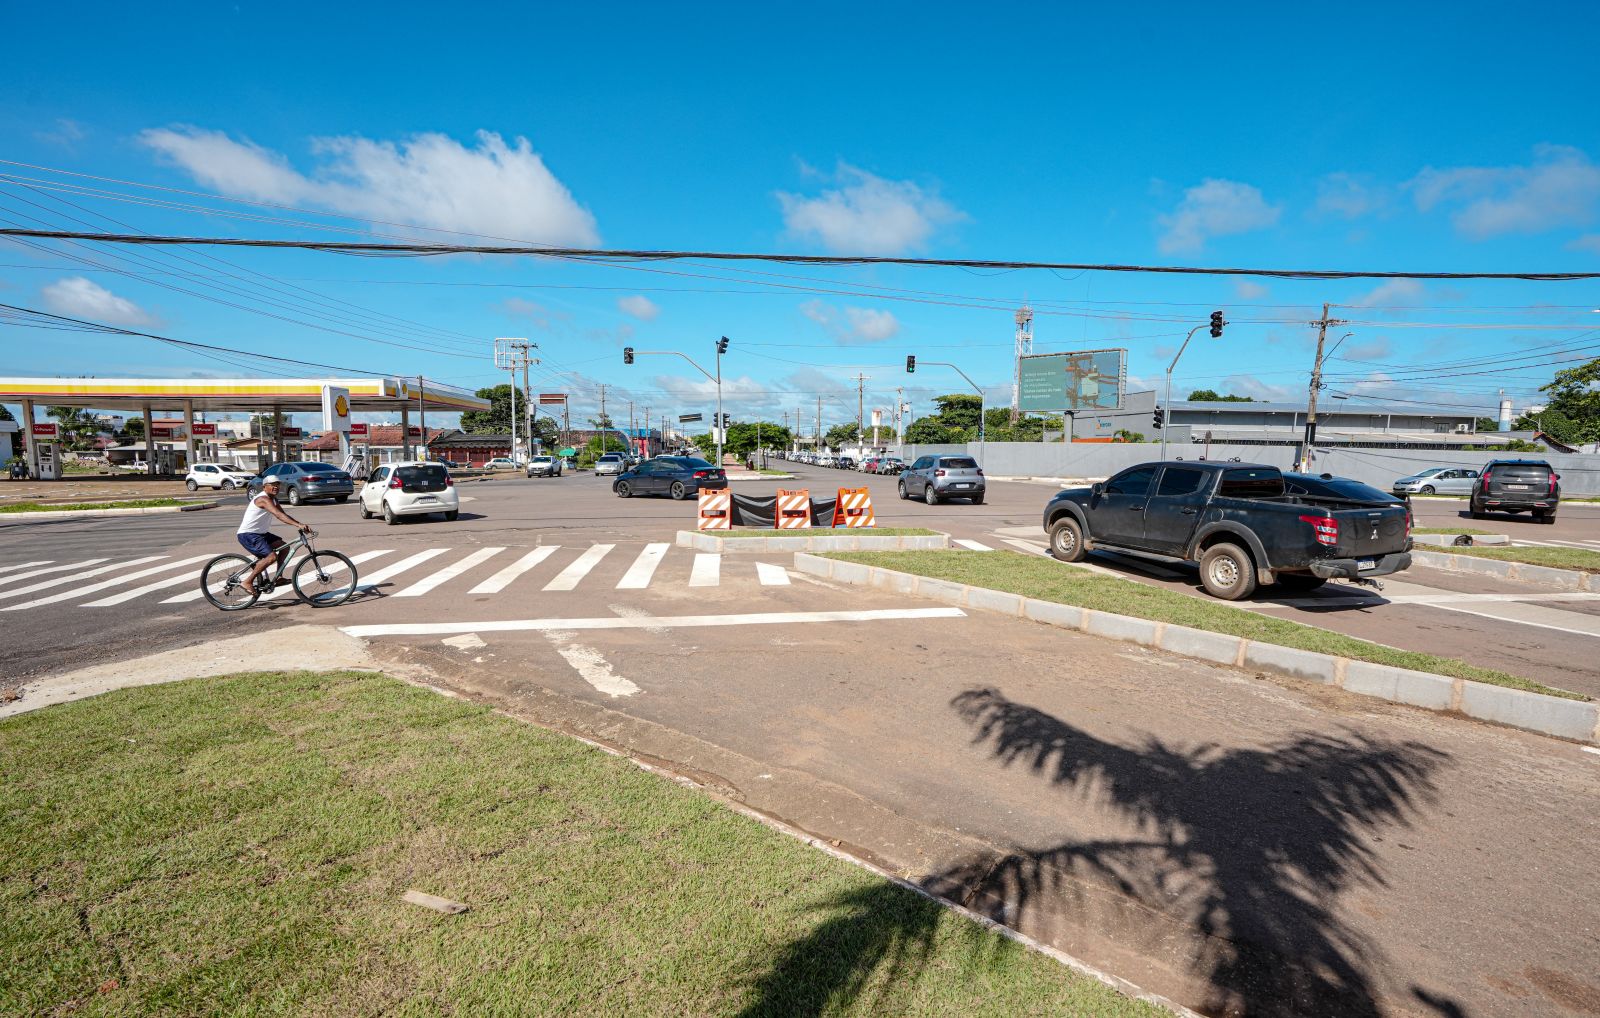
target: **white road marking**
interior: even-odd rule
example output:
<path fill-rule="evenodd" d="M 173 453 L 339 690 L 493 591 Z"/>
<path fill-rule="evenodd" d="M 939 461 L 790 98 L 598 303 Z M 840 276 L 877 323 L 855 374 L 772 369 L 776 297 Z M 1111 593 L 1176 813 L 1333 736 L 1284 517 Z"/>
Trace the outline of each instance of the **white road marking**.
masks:
<path fill-rule="evenodd" d="M 558 544 L 536 548 L 469 590 L 468 594 L 491 594 L 499 592 L 524 573 L 530 570 L 559 549 Z"/>
<path fill-rule="evenodd" d="M 964 539 L 955 539 L 954 543 L 965 549 L 975 551 L 993 551 L 991 547 L 976 541 Z"/>
<path fill-rule="evenodd" d="M 1018 550 L 1046 557 L 1050 557 L 1048 549 L 1044 546 L 1021 540 L 1010 538 L 1004 538 L 1004 543 Z"/>
<path fill-rule="evenodd" d="M 198 583 L 205 570 L 201 569 L 164 579 L 85 604 L 80 607 L 104 607 L 118 605 L 155 591 L 188 583 Z M 388 554 L 388 549 L 354 557 L 357 562 L 383 554 Z"/>
<path fill-rule="evenodd" d="M 756 566 L 760 583 L 767 586 L 790 585 L 790 580 L 787 570 L 782 566 L 777 564 L 757 561 Z"/>
<path fill-rule="evenodd" d="M 471 650 L 481 648 L 487 645 L 476 633 L 469 633 L 445 638 L 440 643 L 462 650 Z"/>
<path fill-rule="evenodd" d="M 444 583 L 459 576 L 504 550 L 504 547 L 485 547 L 473 552 L 464 558 L 420 580 L 408 587 L 393 594 L 394 597 L 417 597 L 425 594 Z"/>
<path fill-rule="evenodd" d="M 647 588 L 656 570 L 670 547 L 668 543 L 651 543 L 644 547 L 623 577 L 616 585 L 616 589 L 643 589 Z"/>
<path fill-rule="evenodd" d="M 258 600 L 265 601 L 288 595 L 294 592 L 292 585 L 276 588 L 262 595 Z M 388 554 L 387 550 L 380 550 L 350 556 L 352 563 L 356 565 L 383 554 Z M 342 573 L 344 567 L 341 562 L 329 569 L 329 576 Z M 370 581 L 363 583 L 357 575 L 358 591 L 368 588 Z M 291 563 L 291 571 L 295 567 Z"/>
<path fill-rule="evenodd" d="M 694 560 L 688 586 L 694 587 L 716 586 L 720 584 L 720 573 L 721 555 L 717 553 L 697 553 Z"/>
<path fill-rule="evenodd" d="M 61 572 L 72 569 L 106 562 L 108 558 L 102 557 L 61 565 L 55 565 L 37 569 L 11 576 L 0 578 L 0 584 L 6 584 L 50 573 Z"/>
<path fill-rule="evenodd" d="M 727 615 L 624 617 L 566 618 L 465 622 L 376 624 L 341 627 L 341 631 L 355 637 L 444 635 L 471 632 L 499 632 L 622 629 L 683 628 L 933 619 L 967 617 L 960 608 L 943 608 L 766 613 Z"/>
<path fill-rule="evenodd" d="M 576 634 L 569 631 L 550 631 L 545 635 L 561 656 L 595 689 L 612 697 L 631 696 L 641 693 L 641 688 L 630 680 L 616 674 L 609 663 L 597 649 L 571 642 Z"/>
<path fill-rule="evenodd" d="M 127 582 L 206 560 L 215 556 L 208 553 L 158 565 L 82 587 L 46 596 L 5 608 L 6 611 L 22 610 L 76 598 Z"/>
<path fill-rule="evenodd" d="M 4 573 L 36 566 L 41 566 L 49 564 L 55 560 L 36 560 L 36 561 L 17 563 L 0 567 L 0 573 Z"/>
<path fill-rule="evenodd" d="M 575 589 L 579 583 L 615 546 L 611 544 L 594 544 L 564 569 L 542 589 L 546 591 L 565 591 Z"/>
<path fill-rule="evenodd" d="M 368 590 L 391 578 L 450 550 L 446 548 L 431 548 L 418 552 L 385 567 L 364 578 L 358 578 L 358 589 Z"/>
<path fill-rule="evenodd" d="M 153 555 L 104 565 L 67 576 L 54 578 L 12 590 L 0 591 L 0 598 L 8 598 L 48 588 L 76 582 L 113 571 L 165 559 L 165 555 Z"/>
<path fill-rule="evenodd" d="M 1582 751 L 1592 754 L 1600 755 L 1600 748 L 1592 747 L 1581 747 Z"/>
<path fill-rule="evenodd" d="M 1505 604 L 1496 612 L 1449 604 L 1435 604 L 1430 607 L 1522 625 L 1590 637 L 1600 637 L 1600 617 L 1571 613 L 1566 613 L 1527 604 Z M 1564 622 L 1577 624 L 1559 624 Z"/>

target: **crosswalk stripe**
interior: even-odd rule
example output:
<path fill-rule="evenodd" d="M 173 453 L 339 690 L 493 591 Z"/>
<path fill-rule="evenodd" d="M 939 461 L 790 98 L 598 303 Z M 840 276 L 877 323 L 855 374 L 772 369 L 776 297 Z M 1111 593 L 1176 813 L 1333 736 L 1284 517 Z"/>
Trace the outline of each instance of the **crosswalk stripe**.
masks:
<path fill-rule="evenodd" d="M 49 565 L 54 560 L 36 560 L 36 561 L 17 563 L 5 566 L 0 566 L 0 573 L 4 573 L 35 566 Z"/>
<path fill-rule="evenodd" d="M 207 560 L 213 556 L 209 553 L 171 562 L 167 562 L 131 573 L 116 576 L 111 579 L 98 582 L 85 587 L 78 587 L 65 591 L 7 607 L 6 611 L 23 610 L 76 598 L 131 581 Z"/>
<path fill-rule="evenodd" d="M 364 562 L 388 553 L 388 549 L 367 552 L 349 556 L 352 563 L 358 566 Z M 294 593 L 291 585 L 276 588 L 263 594 L 258 600 L 271 600 Z M 366 587 L 373 581 L 363 581 L 359 576 L 358 571 L 357 584 L 358 593 L 361 588 Z M 338 564 L 329 571 L 329 575 L 335 575 L 342 572 L 343 564 Z M 292 576 L 292 572 L 285 575 Z"/>
<path fill-rule="evenodd" d="M 197 584 L 203 573 L 203 569 L 186 572 L 174 577 L 164 579 L 97 600 L 86 603 L 80 607 L 106 607 L 121 604 L 155 591 L 187 583 Z"/>
<path fill-rule="evenodd" d="M 720 573 L 721 555 L 717 553 L 697 553 L 694 560 L 688 586 L 695 587 L 716 586 L 720 584 Z"/>
<path fill-rule="evenodd" d="M 391 595 L 397 597 L 414 597 L 421 596 L 487 560 L 505 549 L 501 547 L 485 547 L 474 552 L 462 559 L 414 583 L 410 586 Z"/>
<path fill-rule="evenodd" d="M 358 588 L 363 589 L 370 588 L 420 564 L 447 552 L 449 548 L 432 548 L 418 552 L 385 567 L 366 577 L 359 578 Z"/>
<path fill-rule="evenodd" d="M 565 591 L 575 589 L 578 584 L 615 546 L 611 544 L 595 544 L 585 551 L 544 587 L 544 591 Z"/>
<path fill-rule="evenodd" d="M 617 585 L 617 589 L 645 589 L 649 584 L 656 570 L 670 547 L 668 543 L 652 543 L 646 545 Z"/>
<path fill-rule="evenodd" d="M 0 585 L 15 582 L 45 574 L 64 571 L 80 567 L 106 562 L 107 558 L 101 557 L 60 565 L 52 565 L 44 568 L 40 568 L 10 576 L 0 578 Z"/>
<path fill-rule="evenodd" d="M 152 555 L 121 562 L 117 562 L 63 577 L 57 577 L 19 588 L 0 592 L 0 598 L 7 598 L 69 583 L 73 583 L 109 572 L 163 559 L 167 556 Z M 102 558 L 94 561 L 104 561 Z"/>
<path fill-rule="evenodd" d="M 536 548 L 468 591 L 471 594 L 493 594 L 502 590 L 517 578 L 547 558 L 561 546 L 551 545 Z"/>
<path fill-rule="evenodd" d="M 787 585 L 791 583 L 787 570 L 782 566 L 774 563 L 756 562 L 758 576 L 761 584 L 769 586 Z"/>
<path fill-rule="evenodd" d="M 964 539 L 956 539 L 954 543 L 965 549 L 975 551 L 993 551 L 991 547 L 976 541 Z"/>

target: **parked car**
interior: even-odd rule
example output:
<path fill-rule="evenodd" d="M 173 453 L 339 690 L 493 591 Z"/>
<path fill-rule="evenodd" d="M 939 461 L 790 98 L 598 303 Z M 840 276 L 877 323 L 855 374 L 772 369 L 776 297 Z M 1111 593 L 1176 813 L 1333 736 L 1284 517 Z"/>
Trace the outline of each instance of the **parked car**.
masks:
<path fill-rule="evenodd" d="M 969 498 L 974 505 L 981 505 L 985 500 L 986 482 L 981 469 L 972 457 L 957 455 L 927 455 L 919 458 L 901 473 L 898 488 L 900 499 L 921 498 L 929 505 L 935 505 L 949 497 Z"/>
<path fill-rule="evenodd" d="M 863 460 L 859 468 L 862 472 L 869 473 L 876 473 L 878 464 L 880 462 L 878 458 L 872 457 Z"/>
<path fill-rule="evenodd" d="M 883 475 L 896 475 L 902 472 L 905 468 L 905 464 L 902 459 L 895 457 L 888 457 L 878 460 L 876 473 Z"/>
<path fill-rule="evenodd" d="M 275 476 L 281 479 L 280 498 L 295 506 L 311 501 L 330 499 L 340 503 L 347 502 L 356 489 L 349 473 L 333 465 L 315 461 L 296 461 L 273 464 L 248 483 L 251 495 L 259 493 L 264 477 Z"/>
<path fill-rule="evenodd" d="M 223 490 L 230 490 L 240 487 L 248 487 L 256 477 L 251 472 L 239 467 L 214 463 L 196 463 L 190 469 L 185 479 L 186 488 L 190 491 L 194 491 L 201 487 L 215 488 Z"/>
<path fill-rule="evenodd" d="M 1398 494 L 1471 494 L 1479 476 L 1479 471 L 1468 468 L 1434 467 L 1397 479 L 1393 484 L 1393 491 Z"/>
<path fill-rule="evenodd" d="M 439 513 L 448 521 L 457 520 L 459 513 L 459 495 L 447 468 L 441 463 L 422 461 L 405 461 L 378 467 L 362 489 L 360 499 L 362 519 L 370 519 L 380 514 L 389 525 L 396 525 L 401 517 Z"/>
<path fill-rule="evenodd" d="M 517 469 L 518 464 L 513 458 L 505 456 L 500 456 L 488 460 L 484 465 L 484 469 L 493 471 L 498 470 L 513 470 Z"/>
<path fill-rule="evenodd" d="M 1504 459 L 1491 461 L 1485 465 L 1469 498 L 1469 517 L 1479 518 L 1489 511 L 1517 513 L 1529 510 L 1535 520 L 1549 525 L 1555 522 L 1560 496 L 1559 477 L 1549 463 L 1541 460 Z"/>
<path fill-rule="evenodd" d="M 627 470 L 626 458 L 622 454 L 614 453 L 608 453 L 600 456 L 596 461 L 594 467 L 595 476 L 608 475 L 620 475 Z"/>
<path fill-rule="evenodd" d="M 561 457 L 542 455 L 530 457 L 526 469 L 526 477 L 558 477 L 562 475 L 563 469 Z"/>
<path fill-rule="evenodd" d="M 1311 591 L 1332 577 L 1364 583 L 1409 568 L 1411 513 L 1395 497 L 1361 484 L 1317 475 L 1285 475 L 1275 467 L 1255 464 L 1178 461 L 1139 464 L 1090 487 L 1063 490 L 1048 501 L 1042 517 L 1053 557 L 1070 562 L 1081 561 L 1089 551 L 1103 549 L 1159 560 L 1198 563 L 1202 585 L 1211 595 L 1228 601 L 1247 598 L 1262 584 L 1277 584 L 1292 591 Z"/>
<path fill-rule="evenodd" d="M 620 497 L 662 494 L 681 500 L 697 493 L 700 487 L 719 488 L 728 485 L 725 470 L 699 457 L 655 457 L 620 475 L 613 484 L 613 490 Z"/>

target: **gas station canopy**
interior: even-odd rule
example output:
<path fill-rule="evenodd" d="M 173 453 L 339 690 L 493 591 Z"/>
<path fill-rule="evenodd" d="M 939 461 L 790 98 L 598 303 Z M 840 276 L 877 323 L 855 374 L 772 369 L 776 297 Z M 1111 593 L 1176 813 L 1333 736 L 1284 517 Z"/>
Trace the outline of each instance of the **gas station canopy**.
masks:
<path fill-rule="evenodd" d="M 420 407 L 444 412 L 489 409 L 490 403 L 462 389 L 426 382 L 419 388 L 417 381 L 399 378 L 239 379 L 0 378 L 0 403 L 29 402 L 110 410 L 141 411 L 147 406 L 156 411 L 182 412 L 186 404 L 195 411 L 211 412 L 278 411 L 285 413 L 320 413 L 324 386 L 348 389 L 352 413 L 394 413 Z"/>

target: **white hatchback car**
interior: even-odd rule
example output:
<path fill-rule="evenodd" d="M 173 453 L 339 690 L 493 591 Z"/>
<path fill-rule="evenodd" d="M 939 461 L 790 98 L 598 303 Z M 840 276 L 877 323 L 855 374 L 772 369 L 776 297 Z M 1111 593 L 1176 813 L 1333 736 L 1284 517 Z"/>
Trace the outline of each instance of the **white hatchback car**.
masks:
<path fill-rule="evenodd" d="M 185 479 L 187 490 L 194 491 L 201 487 L 207 487 L 228 490 L 246 487 L 255 476 L 250 471 L 232 466 L 213 463 L 196 463 L 190 469 Z"/>
<path fill-rule="evenodd" d="M 389 525 L 398 524 L 400 517 L 441 513 L 446 520 L 453 521 L 459 517 L 459 496 L 448 470 L 443 464 L 435 462 L 406 461 L 378 466 L 359 492 L 362 519 L 369 519 L 380 514 Z"/>

